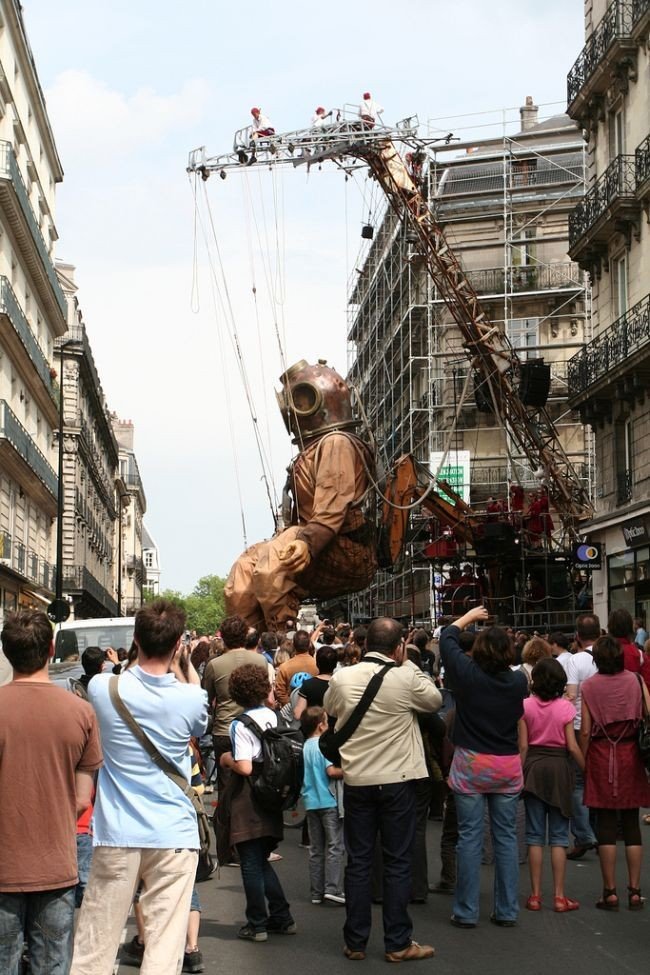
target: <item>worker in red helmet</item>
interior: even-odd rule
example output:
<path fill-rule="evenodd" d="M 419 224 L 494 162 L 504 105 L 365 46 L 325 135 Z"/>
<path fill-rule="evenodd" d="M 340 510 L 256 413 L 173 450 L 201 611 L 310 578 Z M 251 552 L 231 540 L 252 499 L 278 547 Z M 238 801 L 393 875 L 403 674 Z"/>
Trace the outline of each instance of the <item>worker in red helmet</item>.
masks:
<path fill-rule="evenodd" d="M 367 91 L 363 95 L 363 99 L 359 109 L 359 116 L 366 128 L 373 128 L 378 121 L 381 121 L 380 117 L 383 112 L 383 108 L 373 99 L 371 93 Z"/>
<path fill-rule="evenodd" d="M 327 112 L 325 108 L 319 105 L 315 110 L 311 120 L 311 127 L 317 129 L 323 128 L 326 124 L 326 120 L 331 117 L 332 113 L 331 111 Z"/>
<path fill-rule="evenodd" d="M 255 139 L 274 136 L 275 130 L 268 118 L 262 114 L 260 108 L 254 107 L 251 110 L 251 115 L 253 119 L 252 128 L 252 138 Z"/>

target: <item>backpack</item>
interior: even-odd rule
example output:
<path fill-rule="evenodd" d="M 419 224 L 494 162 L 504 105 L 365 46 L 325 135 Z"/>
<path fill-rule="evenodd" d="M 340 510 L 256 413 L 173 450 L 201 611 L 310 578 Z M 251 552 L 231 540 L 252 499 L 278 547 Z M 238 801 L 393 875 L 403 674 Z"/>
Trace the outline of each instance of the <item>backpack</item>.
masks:
<path fill-rule="evenodd" d="M 262 747 L 262 759 L 253 763 L 253 773 L 251 779 L 251 786 L 253 798 L 261 808 L 270 812 L 284 811 L 294 806 L 299 798 L 303 779 L 303 749 L 304 739 L 301 731 L 292 728 L 274 727 L 262 730 L 252 718 L 244 713 L 236 718 L 260 740 Z"/>

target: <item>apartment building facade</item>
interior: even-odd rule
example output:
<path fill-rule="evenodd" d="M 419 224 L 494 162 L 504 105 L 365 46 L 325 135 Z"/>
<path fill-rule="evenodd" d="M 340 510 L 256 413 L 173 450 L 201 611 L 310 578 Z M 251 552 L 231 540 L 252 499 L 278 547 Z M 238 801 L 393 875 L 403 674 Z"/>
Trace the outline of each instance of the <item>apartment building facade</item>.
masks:
<path fill-rule="evenodd" d="M 570 256 L 592 275 L 594 337 L 569 363 L 570 402 L 595 433 L 597 470 L 594 519 L 584 526 L 590 540 L 603 545 L 603 568 L 593 573 L 593 608 L 606 620 L 609 610 L 621 606 L 650 621 L 650 400 L 646 397 L 650 375 L 650 0 L 585 0 L 586 42 L 567 78 L 568 113 L 584 129 L 588 153 L 588 182 L 586 196 L 569 216 Z"/>
<path fill-rule="evenodd" d="M 547 410 L 558 427 L 563 448 L 588 490 L 591 476 L 590 443 L 577 413 L 568 408 L 567 362 L 589 336 L 589 279 L 568 253 L 568 214 L 584 191 L 585 165 L 584 143 L 578 125 L 563 114 L 542 118 L 530 97 L 519 111 L 516 126 L 490 138 L 465 137 L 431 150 L 425 178 L 430 202 L 492 325 L 506 332 L 523 362 L 541 358 L 552 368 Z M 411 453 L 433 472 L 439 471 L 468 504 L 481 511 L 491 497 L 507 502 L 510 479 L 529 492 L 540 487 L 539 478 L 475 386 L 460 330 L 428 275 L 414 239 L 390 210 L 382 217 L 350 292 L 349 377 L 358 389 L 384 463 L 390 466 L 402 453 Z M 441 609 L 439 595 L 447 569 L 426 555 L 425 548 L 432 538 L 430 516 L 421 510 L 411 514 L 406 559 L 392 572 L 379 573 L 371 589 L 349 600 L 350 614 L 356 618 L 381 614 L 425 621 L 438 619 Z M 530 570 L 522 566 L 505 605 L 497 607 L 502 618 L 517 621 L 529 604 Z M 535 580 L 549 595 L 555 583 L 546 577 Z M 546 595 L 539 605 L 548 610 Z"/>
<path fill-rule="evenodd" d="M 144 527 L 143 520 L 146 509 L 146 499 L 134 448 L 134 426 L 131 420 L 121 420 L 114 413 L 111 418 L 119 451 L 118 528 L 116 574 L 116 585 L 118 605 L 118 615 L 134 615 L 143 602 L 146 577 L 143 557 L 144 539 Z"/>
<path fill-rule="evenodd" d="M 0 622 L 6 612 L 21 607 L 45 607 L 50 601 L 55 590 L 54 545 L 58 486 L 54 432 L 58 427 L 58 390 L 54 361 L 56 340 L 64 334 L 67 324 L 66 300 L 55 272 L 54 251 L 57 235 L 55 220 L 55 190 L 63 175 L 40 84 L 22 20 L 21 5 L 13 0 L 0 1 Z"/>
<path fill-rule="evenodd" d="M 75 619 L 117 616 L 115 536 L 117 530 L 118 494 L 116 487 L 119 470 L 118 446 L 116 441 L 78 299 L 73 265 L 58 262 L 56 267 L 68 304 L 68 332 L 56 342 L 58 371 L 62 394 L 63 476 L 63 554 L 62 573 L 63 595 L 71 601 Z"/>

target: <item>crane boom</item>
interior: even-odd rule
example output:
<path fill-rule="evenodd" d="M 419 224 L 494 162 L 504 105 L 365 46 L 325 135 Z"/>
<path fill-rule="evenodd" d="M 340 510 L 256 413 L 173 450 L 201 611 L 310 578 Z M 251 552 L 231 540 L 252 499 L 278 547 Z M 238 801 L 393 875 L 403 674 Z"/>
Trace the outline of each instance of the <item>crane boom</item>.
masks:
<path fill-rule="evenodd" d="M 464 340 L 464 349 L 477 379 L 488 395 L 488 401 L 523 455 L 548 489 L 550 501 L 558 514 L 565 535 L 572 541 L 578 537 L 578 522 L 592 513 L 589 497 L 560 440 L 558 432 L 546 408 L 525 405 L 519 393 L 522 362 L 506 334 L 489 321 L 433 210 L 396 147 L 396 142 L 423 152 L 428 140 L 418 139 L 415 119 L 405 119 L 392 129 L 381 126 L 368 129 L 357 121 L 342 121 L 321 129 L 286 133 L 263 140 L 247 141 L 246 132 L 237 133 L 232 153 L 207 159 L 203 149 L 191 152 L 188 169 L 207 179 L 211 172 L 218 172 L 224 179 L 228 170 L 254 165 L 312 165 L 329 159 L 346 169 L 351 160 L 368 166 L 395 213 L 414 233 L 429 274 L 450 312 Z"/>

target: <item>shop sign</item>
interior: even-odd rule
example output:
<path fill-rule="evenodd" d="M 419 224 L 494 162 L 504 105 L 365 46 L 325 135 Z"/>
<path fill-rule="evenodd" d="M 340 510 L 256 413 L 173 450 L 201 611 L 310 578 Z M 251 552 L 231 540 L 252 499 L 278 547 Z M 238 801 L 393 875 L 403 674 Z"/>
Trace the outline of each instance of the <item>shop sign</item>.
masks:
<path fill-rule="evenodd" d="M 626 546 L 632 548 L 646 544 L 650 541 L 650 535 L 649 535 L 645 518 L 631 519 L 621 524 L 621 526 Z"/>
<path fill-rule="evenodd" d="M 575 568 L 582 570 L 598 570 L 602 569 L 602 545 L 599 543 L 581 543 L 573 546 L 573 559 Z"/>

